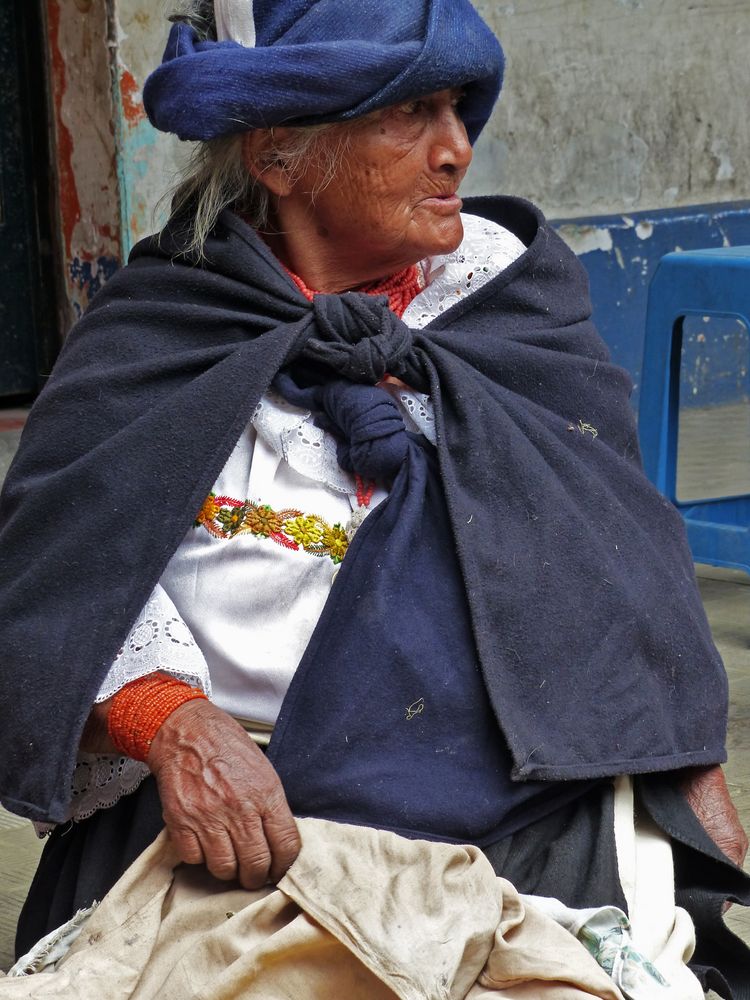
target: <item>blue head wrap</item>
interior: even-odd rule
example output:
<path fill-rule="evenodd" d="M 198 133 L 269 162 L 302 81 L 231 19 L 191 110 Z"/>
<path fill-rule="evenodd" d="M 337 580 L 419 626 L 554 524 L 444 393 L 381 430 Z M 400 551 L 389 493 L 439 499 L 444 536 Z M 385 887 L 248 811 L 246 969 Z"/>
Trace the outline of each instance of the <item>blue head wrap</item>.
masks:
<path fill-rule="evenodd" d="M 233 41 L 200 41 L 192 26 L 179 22 L 172 27 L 162 64 L 146 80 L 143 99 L 150 121 L 160 130 L 176 133 L 181 139 L 204 140 L 253 128 L 350 120 L 382 108 L 451 87 L 467 88 L 460 109 L 471 143 L 475 141 L 489 117 L 501 87 L 504 62 L 501 45 L 468 0 L 248 0 L 248 19 L 254 26 L 252 47 Z"/>

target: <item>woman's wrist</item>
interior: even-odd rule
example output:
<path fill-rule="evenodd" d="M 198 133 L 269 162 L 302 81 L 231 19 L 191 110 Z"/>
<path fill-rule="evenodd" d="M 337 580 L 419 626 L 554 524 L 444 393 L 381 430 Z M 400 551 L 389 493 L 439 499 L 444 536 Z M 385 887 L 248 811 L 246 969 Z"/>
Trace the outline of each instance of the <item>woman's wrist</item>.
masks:
<path fill-rule="evenodd" d="M 112 697 L 93 706 L 84 727 L 80 743 L 80 750 L 85 753 L 100 754 L 120 754 L 144 761 L 148 756 L 154 735 L 177 708 L 189 701 L 206 697 L 203 691 L 166 674 L 159 672 L 144 676 L 126 685 Z"/>
<path fill-rule="evenodd" d="M 179 708 L 187 702 L 198 699 L 206 700 L 206 695 L 202 690 L 168 675 L 158 672 L 138 679 L 125 686 L 111 700 L 107 720 L 107 728 L 110 739 L 117 752 L 136 760 L 147 762 L 153 739 L 166 720 Z"/>

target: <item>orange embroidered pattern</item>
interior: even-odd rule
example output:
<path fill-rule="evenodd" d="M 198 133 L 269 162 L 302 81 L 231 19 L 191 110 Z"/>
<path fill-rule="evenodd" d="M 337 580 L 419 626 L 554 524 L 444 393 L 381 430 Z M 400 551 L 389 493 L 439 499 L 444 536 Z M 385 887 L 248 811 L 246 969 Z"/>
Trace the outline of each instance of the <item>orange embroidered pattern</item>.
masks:
<path fill-rule="evenodd" d="M 323 518 L 294 509 L 276 511 L 268 505 L 259 504 L 249 500 L 242 501 L 226 496 L 217 496 L 211 492 L 196 517 L 195 528 L 203 527 L 215 538 L 230 539 L 245 533 L 268 539 L 286 548 L 305 552 L 312 555 L 330 558 L 334 564 L 340 564 L 350 543 L 345 528 L 340 524 L 329 525 Z"/>

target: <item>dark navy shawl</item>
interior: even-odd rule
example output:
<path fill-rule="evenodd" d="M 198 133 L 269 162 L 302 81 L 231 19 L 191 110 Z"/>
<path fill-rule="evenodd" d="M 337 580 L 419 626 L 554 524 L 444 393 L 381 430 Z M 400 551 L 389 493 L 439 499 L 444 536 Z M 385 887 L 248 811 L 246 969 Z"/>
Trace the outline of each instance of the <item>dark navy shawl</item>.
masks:
<path fill-rule="evenodd" d="M 36 819 L 63 820 L 80 732 L 103 677 L 140 609 L 193 520 L 263 393 L 281 367 L 373 383 L 387 370 L 433 397 L 438 435 L 438 463 L 478 658 L 492 707 L 513 759 L 513 779 L 556 780 L 664 770 L 725 760 L 726 678 L 702 609 L 680 516 L 642 477 L 626 373 L 612 364 L 592 325 L 585 273 L 575 257 L 532 206 L 517 199 L 478 199 L 466 208 L 509 227 L 529 248 L 513 265 L 420 331 L 411 331 L 387 309 L 386 301 L 352 293 L 304 299 L 254 231 L 226 211 L 207 245 L 208 264 L 193 267 L 172 258 L 180 245 L 179 226 L 140 243 L 71 333 L 51 379 L 33 409 L 3 493 L 0 511 L 0 734 L 0 797 L 10 809 Z M 405 578 L 394 600 L 419 592 L 429 607 L 429 582 Z"/>

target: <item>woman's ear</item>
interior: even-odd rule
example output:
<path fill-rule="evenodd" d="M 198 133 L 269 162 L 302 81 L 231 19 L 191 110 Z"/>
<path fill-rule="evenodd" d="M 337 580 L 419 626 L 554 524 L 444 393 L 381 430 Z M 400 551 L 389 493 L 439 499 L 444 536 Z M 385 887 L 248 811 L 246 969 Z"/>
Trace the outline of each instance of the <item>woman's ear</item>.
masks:
<path fill-rule="evenodd" d="M 280 133 L 285 129 L 254 129 L 244 135 L 242 149 L 243 162 L 248 172 L 273 194 L 280 198 L 289 194 L 293 187 L 282 158 L 278 155 L 275 132 Z"/>

